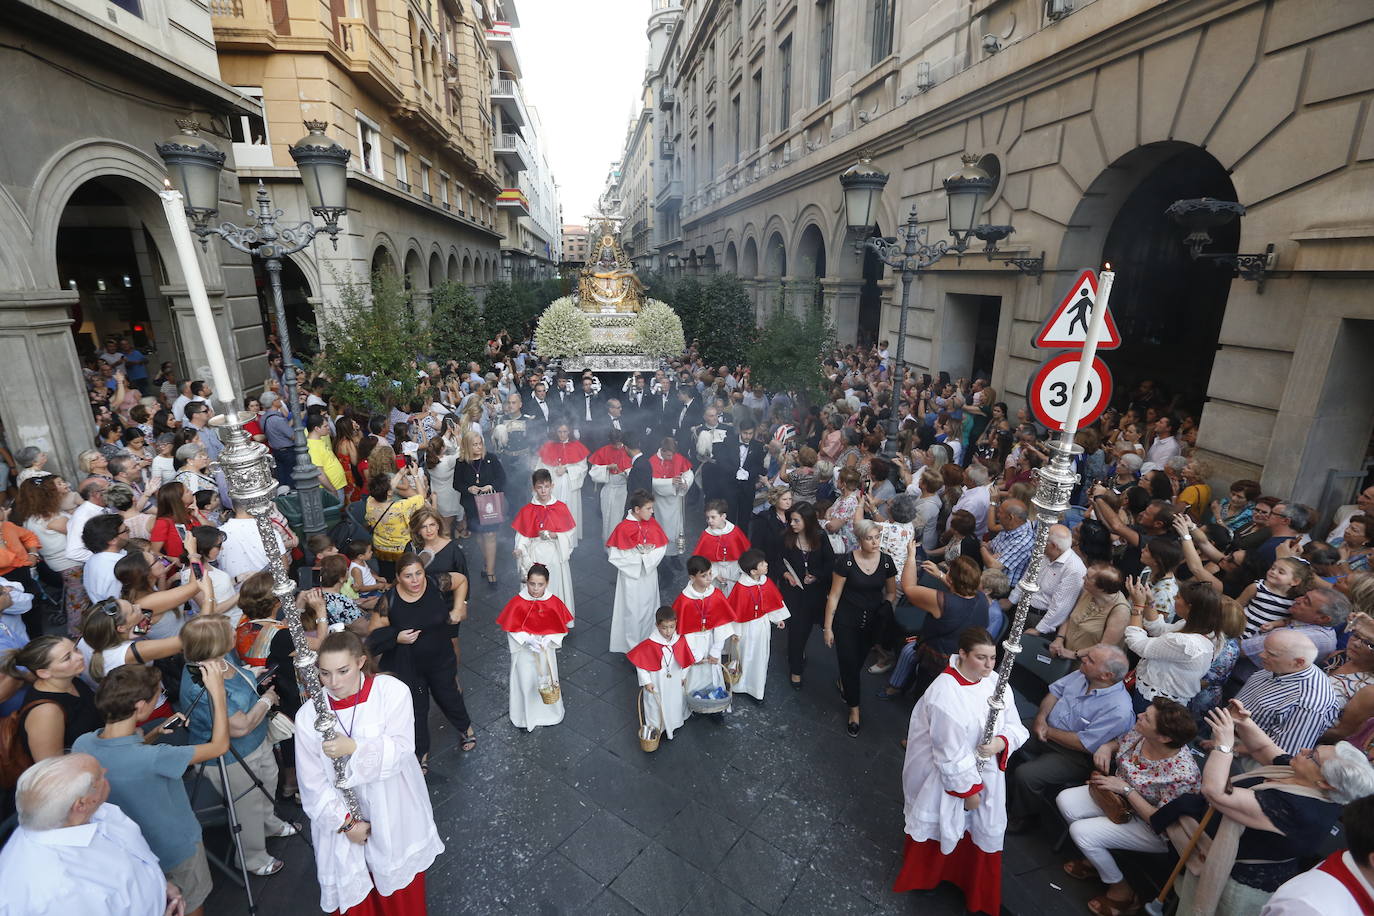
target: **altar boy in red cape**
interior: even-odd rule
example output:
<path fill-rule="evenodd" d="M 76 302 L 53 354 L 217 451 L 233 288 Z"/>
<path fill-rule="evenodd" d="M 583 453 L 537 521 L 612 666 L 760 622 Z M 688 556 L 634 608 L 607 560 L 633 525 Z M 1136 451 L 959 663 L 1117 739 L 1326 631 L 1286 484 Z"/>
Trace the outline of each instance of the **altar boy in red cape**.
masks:
<path fill-rule="evenodd" d="M 563 600 L 570 614 L 576 615 L 570 564 L 575 528 L 575 521 L 567 505 L 553 497 L 553 478 L 549 470 L 541 468 L 531 474 L 534 495 L 533 500 L 521 508 L 511 524 L 516 533 L 514 551 L 521 578 L 525 578 L 532 565 L 539 562 L 548 569 L 549 592 Z"/>
<path fill-rule="evenodd" d="M 654 630 L 651 635 L 628 652 L 627 657 L 635 667 L 639 684 L 648 692 L 644 699 L 645 723 L 661 729 L 665 737 L 671 739 L 675 731 L 682 726 L 690 714 L 686 704 L 686 673 L 696 661 L 687 640 L 677 633 L 677 613 L 671 606 L 661 606 L 654 614 Z"/>
<path fill-rule="evenodd" d="M 725 499 L 711 499 L 706 502 L 705 509 L 706 526 L 692 553 L 707 558 L 712 564 L 712 576 L 714 584 L 728 597 L 741 572 L 737 560 L 752 546 L 742 530 L 726 518 L 729 505 Z"/>
<path fill-rule="evenodd" d="M 565 717 L 562 696 L 553 704 L 544 703 L 539 691 L 541 684 L 558 683 L 557 654 L 573 617 L 561 599 L 548 591 L 549 571 L 543 564 L 533 563 L 527 575 L 524 588 L 510 600 L 495 621 L 508 635 L 508 647 L 511 654 L 510 685 L 510 718 L 515 727 L 533 731 L 535 727 L 558 724 Z"/>
<path fill-rule="evenodd" d="M 697 661 L 688 675 L 688 692 L 724 683 L 718 664 L 726 641 L 737 632 L 730 607 L 724 595 L 712 582 L 712 570 L 710 562 L 704 557 L 694 555 L 689 558 L 687 564 L 689 581 L 672 605 L 678 614 L 677 630 L 688 642 Z"/>
<path fill-rule="evenodd" d="M 613 652 L 628 652 L 642 640 L 653 633 L 655 608 L 659 607 L 659 587 L 657 570 L 667 550 L 668 538 L 654 517 L 655 500 L 649 492 L 640 489 L 631 496 L 627 517 L 617 525 L 607 543 L 608 559 L 618 572 L 609 637 L 609 650 Z"/>
<path fill-rule="evenodd" d="M 683 551 L 680 541 L 684 531 L 683 508 L 685 494 L 692 486 L 694 475 L 690 461 L 678 452 L 676 441 L 670 437 L 663 439 L 660 448 L 650 459 L 653 482 L 653 493 L 656 503 L 656 515 L 668 538 L 667 557 L 679 557 Z"/>
<path fill-rule="evenodd" d="M 737 565 L 742 574 L 728 597 L 740 644 L 741 677 L 734 687 L 735 693 L 747 693 L 762 702 L 771 651 L 770 625 L 783 629 L 790 614 L 776 585 L 768 576 L 768 564 L 762 550 L 751 549 L 744 552 Z"/>
<path fill-rule="evenodd" d="M 588 448 L 572 437 L 571 426 L 566 420 L 559 420 L 551 428 L 552 438 L 540 447 L 537 454 L 537 469 L 547 469 L 552 476 L 554 497 L 564 503 L 569 509 L 575 522 L 575 527 L 571 533 L 571 546 L 575 548 L 579 541 L 583 525 L 581 499 L 581 493 L 588 471 Z"/>

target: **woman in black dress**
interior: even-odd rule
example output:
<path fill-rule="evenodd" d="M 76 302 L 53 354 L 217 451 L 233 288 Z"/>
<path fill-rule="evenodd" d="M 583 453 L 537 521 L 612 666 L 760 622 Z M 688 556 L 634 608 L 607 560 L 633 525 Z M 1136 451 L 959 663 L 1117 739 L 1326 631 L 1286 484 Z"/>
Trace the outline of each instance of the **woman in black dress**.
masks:
<path fill-rule="evenodd" d="M 467 576 L 468 569 L 465 555 L 457 540 L 447 537 L 443 532 L 449 529 L 437 511 L 424 507 L 411 516 L 411 551 L 417 553 L 424 565 L 426 575 L 432 577 L 455 573 Z M 457 663 L 461 665 L 461 654 L 459 635 L 461 623 L 450 624 L 449 631 Z"/>
<path fill-rule="evenodd" d="M 861 668 L 891 613 L 897 586 L 895 561 L 879 550 L 881 530 L 877 524 L 865 519 L 854 522 L 854 530 L 859 548 L 837 558 L 825 607 L 823 637 L 826 645 L 835 648 L 840 676 L 837 686 L 849 708 L 847 730 L 850 737 L 857 737 L 860 729 Z M 885 600 L 889 608 L 881 608 Z"/>
<path fill-rule="evenodd" d="M 791 490 L 783 485 L 769 490 L 767 497 L 769 510 L 755 515 L 747 533 L 751 544 L 764 552 L 769 568 L 768 576 L 778 584 L 782 582 L 782 557 L 783 539 L 788 529 L 788 517 L 794 501 L 794 496 Z"/>
<path fill-rule="evenodd" d="M 484 440 L 480 431 L 472 430 L 464 437 L 460 460 L 455 467 L 454 486 L 458 492 L 468 521 L 469 530 L 477 533 L 482 547 L 485 577 L 490 588 L 496 587 L 496 534 L 503 526 L 504 520 L 489 524 L 482 524 L 477 511 L 476 496 L 481 493 L 505 492 L 505 472 L 498 459 L 487 454 Z"/>
<path fill-rule="evenodd" d="M 790 683 L 794 689 L 800 689 L 805 662 L 805 651 L 813 627 L 822 619 L 826 596 L 830 587 L 835 557 L 828 538 L 822 530 L 813 505 L 804 501 L 793 505 L 789 513 L 789 527 L 782 540 L 782 550 L 778 564 L 769 561 L 769 577 L 777 570 L 779 589 L 792 616 L 786 629 Z"/>
<path fill-rule="evenodd" d="M 19 712 L 19 739 L 34 761 L 60 755 L 81 735 L 104 726 L 103 719 L 95 706 L 93 690 L 79 677 L 86 667 L 84 659 L 73 640 L 53 635 L 43 635 L 8 653 L 0 663 L 0 673 L 28 684 Z"/>
<path fill-rule="evenodd" d="M 462 751 L 470 751 L 476 747 L 475 734 L 456 680 L 457 666 L 449 638 L 449 625 L 459 623 L 466 617 L 468 584 L 465 576 L 454 572 L 439 576 L 427 576 L 423 561 L 415 553 L 406 553 L 397 561 L 395 586 L 384 595 L 373 618 L 373 632 L 388 626 L 394 633 L 395 646 L 382 651 L 380 667 L 401 679 L 412 691 L 415 716 L 415 751 L 425 772 L 430 742 L 428 723 L 429 700 L 431 696 L 462 737 Z"/>
<path fill-rule="evenodd" d="M 910 671 L 900 662 L 885 692 L 889 695 L 898 694 L 906 679 L 914 674 L 917 697 L 921 696 L 934 680 L 949 664 L 950 657 L 959 651 L 959 634 L 970 627 L 989 628 L 989 597 L 979 589 L 981 569 L 971 556 L 962 555 L 952 560 L 946 573 L 932 561 L 926 560 L 918 569 L 943 587 L 919 585 L 914 543 L 909 548 L 901 579 L 901 586 L 908 602 L 926 613 L 916 650 L 916 671 Z"/>

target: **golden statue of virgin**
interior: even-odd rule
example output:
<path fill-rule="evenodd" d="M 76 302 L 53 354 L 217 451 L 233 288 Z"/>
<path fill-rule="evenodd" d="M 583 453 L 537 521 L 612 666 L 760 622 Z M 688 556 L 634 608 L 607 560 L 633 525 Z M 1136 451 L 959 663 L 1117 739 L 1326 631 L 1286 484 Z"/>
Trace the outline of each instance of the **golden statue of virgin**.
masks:
<path fill-rule="evenodd" d="M 596 313 L 638 313 L 643 301 L 643 287 L 618 244 L 610 220 L 603 220 L 598 228 L 600 236 L 595 260 L 581 271 L 579 283 L 579 306 L 585 311 Z"/>

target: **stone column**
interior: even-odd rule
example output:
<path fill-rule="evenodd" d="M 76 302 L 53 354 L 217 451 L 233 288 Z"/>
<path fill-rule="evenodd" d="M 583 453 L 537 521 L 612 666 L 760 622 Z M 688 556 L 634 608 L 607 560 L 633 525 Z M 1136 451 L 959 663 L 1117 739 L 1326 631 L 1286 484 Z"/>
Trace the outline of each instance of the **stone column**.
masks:
<path fill-rule="evenodd" d="M 70 307 L 80 299 L 76 291 L 61 289 L 38 290 L 0 290 L 0 388 L 5 394 L 0 400 L 0 417 L 4 423 L 7 442 L 12 451 L 31 444 L 51 453 L 48 468 L 74 480 L 77 453 L 92 446 L 94 427 L 84 380 L 71 333 Z"/>
<path fill-rule="evenodd" d="M 187 380 L 201 379 L 210 381 L 210 372 L 208 362 L 189 296 L 184 285 L 163 285 L 158 291 L 170 300 L 170 310 L 187 370 Z M 242 398 L 245 388 L 238 357 L 239 348 L 226 313 L 224 290 L 207 286 L 207 294 L 219 336 L 224 347 L 229 373 L 235 386 L 235 396 Z M 217 396 L 221 397 L 226 393 L 216 392 Z"/>
<path fill-rule="evenodd" d="M 827 278 L 820 279 L 826 313 L 834 327 L 837 341 L 843 344 L 851 344 L 856 342 L 860 293 L 864 282 L 861 278 Z"/>

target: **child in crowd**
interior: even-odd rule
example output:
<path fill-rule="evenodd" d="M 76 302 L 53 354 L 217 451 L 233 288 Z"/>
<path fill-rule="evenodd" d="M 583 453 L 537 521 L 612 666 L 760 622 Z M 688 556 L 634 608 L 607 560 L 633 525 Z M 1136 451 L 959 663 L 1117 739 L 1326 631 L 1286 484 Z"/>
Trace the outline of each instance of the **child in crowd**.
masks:
<path fill-rule="evenodd" d="M 712 583 L 712 565 L 705 557 L 693 555 L 687 562 L 689 581 L 672 605 L 677 613 L 677 630 L 688 642 L 697 661 L 688 677 L 688 691 L 699 690 L 720 682 L 721 676 L 717 669 L 726 641 L 737 632 L 730 607 L 723 593 Z"/>
<path fill-rule="evenodd" d="M 768 565 L 763 550 L 749 549 L 743 553 L 737 564 L 741 574 L 735 587 L 728 597 L 740 642 L 741 676 L 735 687 L 735 693 L 746 693 L 763 702 L 771 648 L 770 624 L 780 629 L 785 629 L 785 620 L 790 617 L 779 590 L 772 580 L 767 577 Z"/>
<path fill-rule="evenodd" d="M 728 503 L 722 499 L 712 499 L 707 502 L 705 508 L 706 527 L 699 539 L 693 553 L 704 557 L 712 562 L 712 581 L 728 597 L 740 574 L 739 559 L 752 546 L 743 531 L 727 519 Z"/>
<path fill-rule="evenodd" d="M 543 564 L 535 563 L 530 566 L 523 589 L 508 602 L 496 621 L 498 626 L 507 632 L 511 663 L 509 679 L 509 715 L 514 726 L 531 731 L 540 726 L 555 725 L 564 719 L 565 707 L 561 696 L 552 704 L 545 703 L 539 689 L 559 683 L 556 654 L 572 623 L 572 616 L 563 601 L 549 590 L 549 571 Z"/>
<path fill-rule="evenodd" d="M 360 597 L 375 596 L 390 587 L 386 580 L 375 575 L 369 564 L 373 556 L 373 548 L 370 539 L 350 540 L 341 551 L 350 562 L 348 580 L 354 592 Z"/>
<path fill-rule="evenodd" d="M 697 661 L 686 639 L 677 633 L 678 614 L 673 607 L 660 606 L 654 614 L 654 629 L 650 636 L 629 651 L 627 657 L 635 667 L 639 684 L 647 691 L 643 696 L 645 723 L 661 730 L 664 737 L 671 739 L 675 731 L 683 725 L 690 714 L 686 701 L 686 673 Z"/>
<path fill-rule="evenodd" d="M 659 604 L 658 568 L 665 555 L 668 544 L 667 535 L 654 517 L 655 499 L 646 490 L 639 490 L 632 495 L 626 517 L 617 525 L 607 543 L 608 559 L 617 570 L 617 581 L 610 629 L 609 648 L 612 652 L 628 652 L 653 631 L 654 610 Z"/>
<path fill-rule="evenodd" d="M 1290 617 L 1289 609 L 1295 600 L 1312 587 L 1314 576 L 1310 566 L 1299 558 L 1285 557 L 1275 561 L 1263 578 L 1246 587 L 1237 600 L 1245 609 L 1246 625 L 1242 639 L 1247 639 L 1265 630 L 1265 624 L 1284 622 Z"/>

